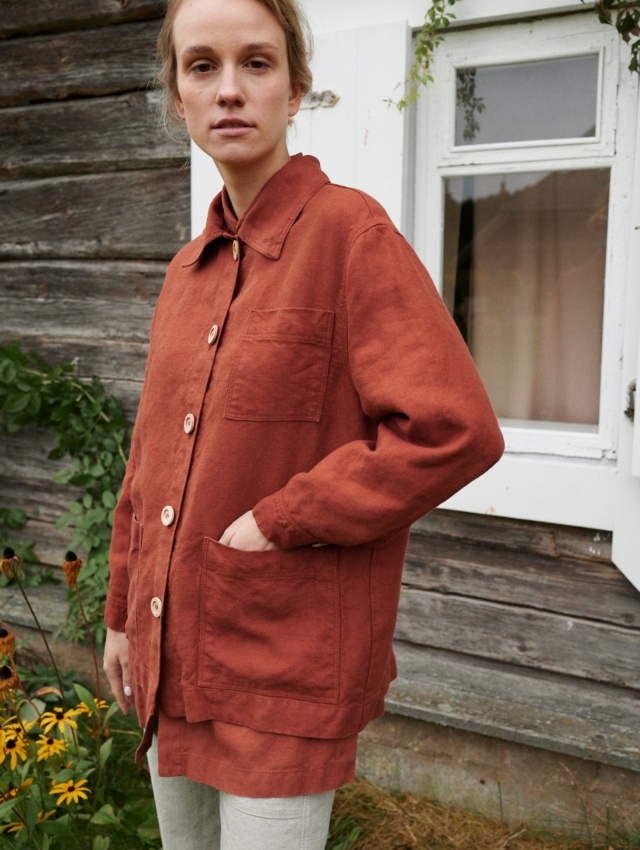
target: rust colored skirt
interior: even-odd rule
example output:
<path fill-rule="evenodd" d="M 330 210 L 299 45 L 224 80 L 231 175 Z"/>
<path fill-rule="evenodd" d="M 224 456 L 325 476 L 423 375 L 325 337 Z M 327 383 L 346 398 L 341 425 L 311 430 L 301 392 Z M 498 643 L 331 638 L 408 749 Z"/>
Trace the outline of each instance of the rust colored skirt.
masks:
<path fill-rule="evenodd" d="M 355 773 L 357 735 L 339 739 L 305 738 L 257 731 L 247 727 L 214 720 L 192 723 L 181 717 L 170 717 L 160 709 L 155 717 L 158 740 L 159 776 L 183 776 L 234 795 L 258 798 L 273 797 L 291 797 L 333 790 L 353 780 Z M 148 749 L 154 729 L 150 723 L 138 752 L 138 758 Z"/>

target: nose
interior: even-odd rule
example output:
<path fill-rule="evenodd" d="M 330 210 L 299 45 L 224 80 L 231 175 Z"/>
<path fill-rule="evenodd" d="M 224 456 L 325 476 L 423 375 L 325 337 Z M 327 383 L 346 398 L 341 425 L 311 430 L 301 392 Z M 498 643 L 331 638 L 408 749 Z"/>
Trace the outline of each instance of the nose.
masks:
<path fill-rule="evenodd" d="M 223 68 L 219 79 L 219 83 L 216 100 L 219 105 L 243 104 L 245 100 L 245 97 L 240 78 L 239 71 L 235 65 L 233 66 L 228 65 Z"/>

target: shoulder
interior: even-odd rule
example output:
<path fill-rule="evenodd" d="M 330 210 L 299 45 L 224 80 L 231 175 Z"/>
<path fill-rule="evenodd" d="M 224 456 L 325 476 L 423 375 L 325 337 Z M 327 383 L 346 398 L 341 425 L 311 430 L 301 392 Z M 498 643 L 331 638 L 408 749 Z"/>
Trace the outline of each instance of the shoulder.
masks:
<path fill-rule="evenodd" d="M 397 233 L 397 229 L 381 204 L 372 197 L 361 190 L 332 183 L 326 183 L 316 194 L 308 206 L 309 214 L 323 218 L 355 236 L 373 227 L 383 226 Z"/>

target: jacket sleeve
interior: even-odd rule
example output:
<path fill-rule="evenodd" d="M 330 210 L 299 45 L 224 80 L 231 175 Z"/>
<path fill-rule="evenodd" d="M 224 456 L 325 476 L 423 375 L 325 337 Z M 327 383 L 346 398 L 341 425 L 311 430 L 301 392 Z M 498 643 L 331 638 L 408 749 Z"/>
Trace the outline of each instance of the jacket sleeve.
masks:
<path fill-rule="evenodd" d="M 387 224 L 376 224 L 360 235 L 353 245 L 347 265 L 345 289 L 348 335 L 349 368 L 365 414 L 378 425 L 375 439 L 350 441 L 333 451 L 310 470 L 293 476 L 282 489 L 257 503 L 253 514 L 263 534 L 283 549 L 316 543 L 347 545 L 385 542 L 491 467 L 500 457 L 504 448 L 502 435 L 488 398 L 466 346 L 424 267 L 403 237 Z"/>
<path fill-rule="evenodd" d="M 110 578 L 104 616 L 104 621 L 108 627 L 116 631 L 124 631 L 127 618 L 127 601 L 129 585 L 128 566 L 133 510 L 130 497 L 131 485 L 135 469 L 135 459 L 132 439 L 130 453 L 126 469 L 120 496 L 114 512 L 114 516 L 109 559 Z"/>

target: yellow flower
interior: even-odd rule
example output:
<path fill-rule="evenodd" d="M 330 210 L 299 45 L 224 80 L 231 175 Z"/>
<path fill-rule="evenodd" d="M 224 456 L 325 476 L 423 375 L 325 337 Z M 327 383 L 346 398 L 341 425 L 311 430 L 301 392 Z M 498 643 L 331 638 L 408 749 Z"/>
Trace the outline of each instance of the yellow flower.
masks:
<path fill-rule="evenodd" d="M 109 705 L 107 701 L 103 700 L 98 701 L 98 699 L 94 697 L 93 701 L 94 707 L 92 708 L 87 705 L 84 701 L 79 703 L 76 709 L 77 713 L 85 713 L 89 715 L 95 713 L 96 709 L 101 710 L 105 710 L 109 708 Z"/>
<path fill-rule="evenodd" d="M 54 738 L 54 737 L 41 734 L 37 740 L 38 749 L 37 762 L 41 761 L 66 751 L 67 747 L 64 740 Z"/>
<path fill-rule="evenodd" d="M 3 764 L 8 757 L 10 760 L 10 769 L 14 771 L 18 763 L 18 759 L 25 761 L 27 757 L 27 742 L 21 732 L 17 732 L 11 729 L 8 730 L 0 729 L 0 764 Z"/>
<path fill-rule="evenodd" d="M 64 733 L 66 728 L 73 729 L 78 729 L 77 723 L 74 718 L 80 713 L 77 709 L 69 709 L 65 711 L 60 707 L 56 707 L 53 711 L 45 712 L 40 716 L 40 725 L 46 735 L 57 726 L 59 730 Z"/>
<path fill-rule="evenodd" d="M 4 829 L 7 833 L 16 833 L 21 830 L 24 825 L 25 824 L 21 821 L 9 823 L 6 827 L 0 828 L 0 832 Z M 39 824 L 50 817 L 55 813 L 53 810 L 46 812 L 41 809 L 37 816 L 36 824 Z"/>
<path fill-rule="evenodd" d="M 33 782 L 33 778 L 28 778 L 23 783 L 16 787 L 10 786 L 8 790 L 4 794 L 0 795 L 0 803 L 13 798 L 19 794 L 21 790 L 25 790 L 30 787 Z"/>
<path fill-rule="evenodd" d="M 53 796 L 58 795 L 57 805 L 64 803 L 77 803 L 81 799 L 87 799 L 91 792 L 89 788 L 82 787 L 87 785 L 88 780 L 84 779 L 78 781 L 74 780 L 70 780 L 60 783 L 53 783 L 49 793 Z"/>

